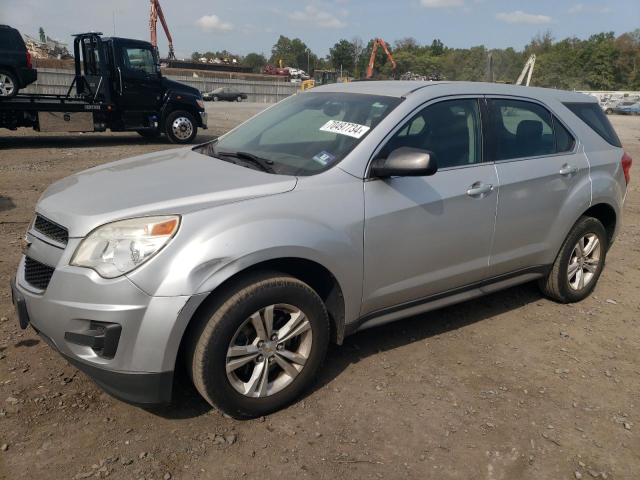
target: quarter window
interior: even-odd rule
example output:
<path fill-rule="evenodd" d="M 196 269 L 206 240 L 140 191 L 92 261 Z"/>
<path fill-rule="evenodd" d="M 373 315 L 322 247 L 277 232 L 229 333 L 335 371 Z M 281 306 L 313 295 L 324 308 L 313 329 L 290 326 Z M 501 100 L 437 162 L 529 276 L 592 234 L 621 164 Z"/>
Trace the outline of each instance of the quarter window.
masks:
<path fill-rule="evenodd" d="M 462 166 L 481 162 L 481 144 L 479 112 L 477 99 L 462 99 L 445 101 L 430 105 L 409 120 L 389 141 L 381 151 L 380 156 L 385 158 L 394 150 L 401 147 L 410 147 L 432 152 L 439 168 Z"/>
<path fill-rule="evenodd" d="M 567 129 L 554 116 L 553 121 L 555 137 L 556 145 L 556 152 L 560 153 L 564 152 L 568 152 L 572 151 L 575 145 L 575 139 Z"/>

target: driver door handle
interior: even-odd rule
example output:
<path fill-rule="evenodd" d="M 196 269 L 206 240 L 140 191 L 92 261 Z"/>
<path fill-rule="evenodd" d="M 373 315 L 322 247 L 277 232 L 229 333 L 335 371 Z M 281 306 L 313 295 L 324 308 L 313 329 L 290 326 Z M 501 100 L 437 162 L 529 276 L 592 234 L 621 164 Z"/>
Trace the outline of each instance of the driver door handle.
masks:
<path fill-rule="evenodd" d="M 579 170 L 574 166 L 573 166 L 566 163 L 561 167 L 558 174 L 566 176 L 574 174 Z"/>
<path fill-rule="evenodd" d="M 467 189 L 466 194 L 472 197 L 483 197 L 494 189 L 492 184 L 486 184 L 482 182 L 476 182 Z"/>

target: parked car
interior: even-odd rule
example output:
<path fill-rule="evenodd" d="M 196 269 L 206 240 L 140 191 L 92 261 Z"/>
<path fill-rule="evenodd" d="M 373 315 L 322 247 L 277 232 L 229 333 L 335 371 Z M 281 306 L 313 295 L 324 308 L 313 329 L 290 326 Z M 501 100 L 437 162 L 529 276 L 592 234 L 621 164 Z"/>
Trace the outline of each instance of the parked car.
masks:
<path fill-rule="evenodd" d="M 37 78 L 37 71 L 32 67 L 31 56 L 18 30 L 6 25 L 0 25 L 0 98 L 10 98 L 15 96 L 19 90 L 24 88 L 35 81 Z"/>
<path fill-rule="evenodd" d="M 203 97 L 205 101 L 235 101 L 240 102 L 247 99 L 247 94 L 240 91 L 234 88 L 230 87 L 221 87 L 207 93 L 203 93 Z"/>
<path fill-rule="evenodd" d="M 613 109 L 613 113 L 625 115 L 640 115 L 640 102 L 631 103 L 623 102 L 623 103 L 614 108 Z"/>
<path fill-rule="evenodd" d="M 22 328 L 30 324 L 55 349 L 114 396 L 136 403 L 169 402 L 174 373 L 183 363 L 200 393 L 210 404 L 239 419 L 265 415 L 293 402 L 317 377 L 330 342 L 341 344 L 346 336 L 363 329 L 415 315 L 526 282 L 537 280 L 545 296 L 562 303 L 578 302 L 593 292 L 618 229 L 632 162 L 595 99 L 577 93 L 509 85 L 474 83 L 390 81 L 326 85 L 284 100 L 216 140 L 197 147 L 154 153 L 97 167 L 55 183 L 40 197 L 11 290 Z"/>
<path fill-rule="evenodd" d="M 607 115 L 617 113 L 617 109 L 622 107 L 632 105 L 637 102 L 626 100 L 628 101 L 618 100 L 611 100 L 602 105 L 602 108 Z"/>

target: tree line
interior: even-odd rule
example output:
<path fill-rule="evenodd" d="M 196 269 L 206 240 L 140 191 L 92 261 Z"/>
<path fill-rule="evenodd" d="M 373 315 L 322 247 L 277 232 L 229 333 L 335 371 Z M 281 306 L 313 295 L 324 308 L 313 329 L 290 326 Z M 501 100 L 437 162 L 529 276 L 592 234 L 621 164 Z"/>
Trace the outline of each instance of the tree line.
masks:
<path fill-rule="evenodd" d="M 536 63 L 531 85 L 575 90 L 640 90 L 640 28 L 616 37 L 612 31 L 595 34 L 584 40 L 574 37 L 557 40 L 548 32 L 535 36 L 521 51 L 513 48 L 489 49 L 482 45 L 465 48 L 453 48 L 445 46 L 438 38 L 427 44 L 420 44 L 415 38 L 404 38 L 391 43 L 390 48 L 397 65 L 395 73 L 381 48 L 377 52 L 373 78 L 396 78 L 408 72 L 428 78 L 437 79 L 479 81 L 490 81 L 514 83 L 530 55 L 536 54 Z M 268 63 L 298 68 L 312 73 L 316 70 L 335 70 L 353 78 L 364 77 L 373 46 L 373 38 L 365 44 L 360 38 L 342 39 L 335 43 L 326 57 L 317 56 L 300 38 L 291 39 L 282 35 L 273 46 L 269 57 L 262 53 L 251 53 L 243 57 L 225 52 L 216 52 L 247 66 L 258 72 Z M 193 59 L 212 53 L 202 54 L 194 51 Z"/>

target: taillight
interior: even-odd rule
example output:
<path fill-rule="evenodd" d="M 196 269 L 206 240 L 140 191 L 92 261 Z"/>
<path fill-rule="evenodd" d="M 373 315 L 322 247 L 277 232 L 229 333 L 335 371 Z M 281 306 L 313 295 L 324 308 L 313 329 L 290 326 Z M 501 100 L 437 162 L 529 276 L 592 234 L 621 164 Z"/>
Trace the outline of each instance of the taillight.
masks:
<path fill-rule="evenodd" d="M 26 54 L 26 60 L 27 66 L 30 70 L 32 67 L 32 59 L 31 54 L 27 49 Z"/>
<path fill-rule="evenodd" d="M 624 153 L 621 162 L 622 167 L 626 183 L 628 184 L 630 181 L 630 171 L 632 164 L 632 159 L 630 155 L 625 152 Z"/>

